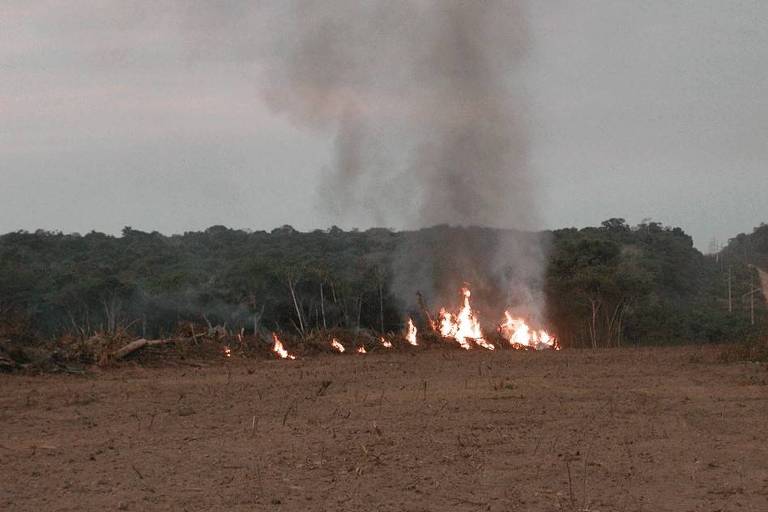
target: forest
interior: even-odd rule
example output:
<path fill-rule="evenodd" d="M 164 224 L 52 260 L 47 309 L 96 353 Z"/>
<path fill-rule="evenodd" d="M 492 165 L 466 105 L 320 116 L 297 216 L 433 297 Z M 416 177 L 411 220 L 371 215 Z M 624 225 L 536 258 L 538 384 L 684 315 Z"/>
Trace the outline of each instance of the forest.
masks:
<path fill-rule="evenodd" d="M 404 297 L 397 281 L 403 270 L 427 259 L 434 260 L 426 272 L 433 281 L 454 284 L 440 275 L 456 275 L 454 251 L 444 250 L 449 241 L 462 240 L 469 248 L 493 247 L 505 236 L 501 229 L 439 226 L 413 231 L 379 229 L 344 231 L 338 228 L 301 233 L 287 225 L 269 232 L 237 230 L 215 225 L 204 231 L 171 236 L 124 227 L 121 237 L 99 233 L 15 232 L 0 236 L 0 338 L 32 342 L 68 335 L 83 337 L 122 330 L 143 337 L 169 336 L 185 323 L 232 332 L 282 331 L 301 337 L 314 330 L 338 328 L 391 332 L 401 331 L 408 315 L 421 324 L 425 321 L 413 297 Z M 752 265 L 768 267 L 768 226 L 762 225 L 751 234 L 740 234 L 718 253 L 703 255 L 683 230 L 653 222 L 630 226 L 622 219 L 610 219 L 595 227 L 515 234 L 541 249 L 541 271 L 527 284 L 543 291 L 544 319 L 563 347 L 605 347 L 644 344 L 704 343 L 735 341 L 756 332 L 766 316 L 765 300 L 756 287 L 758 273 Z M 435 286 L 422 290 L 430 309 L 444 292 Z M 428 249 L 404 265 L 403 247 Z M 470 275 L 460 277 L 471 282 L 483 279 Z"/>

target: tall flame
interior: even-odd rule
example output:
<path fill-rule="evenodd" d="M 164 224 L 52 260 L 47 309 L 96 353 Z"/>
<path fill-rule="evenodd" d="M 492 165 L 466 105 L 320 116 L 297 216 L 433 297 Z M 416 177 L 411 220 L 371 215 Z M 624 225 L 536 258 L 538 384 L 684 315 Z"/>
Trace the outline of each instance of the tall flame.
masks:
<path fill-rule="evenodd" d="M 289 354 L 278 337 L 274 332 L 272 335 L 273 336 L 274 344 L 272 350 L 278 357 L 282 359 L 287 359 L 294 360 L 297 358 L 293 355 Z"/>
<path fill-rule="evenodd" d="M 454 315 L 443 308 L 439 314 L 439 329 L 440 333 L 443 337 L 455 339 L 464 350 L 469 350 L 473 347 L 468 340 L 474 340 L 477 345 L 490 350 L 495 350 L 494 345 L 486 341 L 483 336 L 479 321 L 472 309 L 470 303 L 471 291 L 467 288 L 462 288 L 463 300 L 463 305 L 458 314 Z"/>
<path fill-rule="evenodd" d="M 417 329 L 413 322 L 411 318 L 409 318 L 408 323 L 406 335 L 406 341 L 414 346 L 418 346 L 417 339 Z"/>

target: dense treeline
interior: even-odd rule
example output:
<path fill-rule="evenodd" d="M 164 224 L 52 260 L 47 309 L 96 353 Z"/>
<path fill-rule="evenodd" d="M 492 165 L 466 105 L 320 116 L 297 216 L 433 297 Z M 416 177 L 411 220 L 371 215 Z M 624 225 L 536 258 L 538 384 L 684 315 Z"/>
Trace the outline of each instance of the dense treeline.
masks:
<path fill-rule="evenodd" d="M 762 224 L 755 228 L 751 234 L 740 233 L 735 237 L 730 240 L 728 245 L 721 252 L 722 256 L 727 261 L 731 261 L 755 265 L 764 269 L 768 270 L 768 224 Z"/>
<path fill-rule="evenodd" d="M 692 239 L 679 228 L 668 228 L 652 222 L 631 228 L 621 219 L 610 219 L 597 228 L 557 230 L 547 277 L 547 295 L 551 318 L 562 340 L 573 345 L 613 346 L 628 343 L 710 342 L 740 339 L 755 329 L 741 299 L 750 289 L 756 272 L 741 261 L 734 261 L 726 266 L 721 255 L 703 255 L 693 247 Z M 756 325 L 766 316 L 763 298 L 759 295 Z"/>
<path fill-rule="evenodd" d="M 449 233 L 454 237 L 495 244 L 497 229 L 437 227 L 413 232 L 393 232 L 385 229 L 345 232 L 337 228 L 301 234 L 287 226 L 268 232 L 249 232 L 216 226 L 205 231 L 168 236 L 125 228 L 120 238 L 93 232 L 86 235 L 45 232 L 16 232 L 0 236 L 0 336 L 33 339 L 127 329 L 137 335 L 160 336 L 173 332 L 180 324 L 192 322 L 231 330 L 288 330 L 302 335 L 313 329 L 339 327 L 392 331 L 401 329 L 407 303 L 393 292 L 395 254 L 399 247 L 427 245 L 441 249 L 435 240 Z M 612 346 L 633 343 L 702 342 L 734 339 L 747 333 L 752 326 L 740 303 L 728 309 L 729 279 L 732 297 L 741 297 L 752 288 L 753 272 L 744 261 L 732 258 L 726 269 L 722 257 L 701 255 L 682 230 L 649 223 L 630 228 L 622 219 L 612 219 L 595 228 L 567 229 L 531 235 L 549 248 L 545 275 L 539 277 L 546 296 L 548 322 L 565 346 Z M 758 302 L 758 315 L 762 319 L 765 309 L 761 295 Z M 450 251 L 444 251 L 446 262 L 451 260 Z"/>

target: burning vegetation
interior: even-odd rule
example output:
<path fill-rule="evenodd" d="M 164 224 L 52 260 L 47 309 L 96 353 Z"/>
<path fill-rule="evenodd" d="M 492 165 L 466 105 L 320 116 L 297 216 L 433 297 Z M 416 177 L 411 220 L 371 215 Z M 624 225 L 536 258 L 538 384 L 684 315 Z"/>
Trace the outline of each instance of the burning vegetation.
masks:
<path fill-rule="evenodd" d="M 271 335 L 273 336 L 274 344 L 272 350 L 278 357 L 282 359 L 286 359 L 295 360 L 296 358 L 295 356 L 290 354 L 284 347 L 282 343 L 275 332 Z"/>
<path fill-rule="evenodd" d="M 428 341 L 428 345 L 457 346 L 466 351 L 478 348 L 493 351 L 502 346 L 518 350 L 560 350 L 556 338 L 543 329 L 532 329 L 524 319 L 514 316 L 508 311 L 504 313 L 504 318 L 489 335 L 484 334 L 477 311 L 473 310 L 470 302 L 471 290 L 466 287 L 461 290 L 462 304 L 457 313 L 450 312 L 445 308 L 441 308 L 436 320 L 432 320 L 430 315 L 426 315 L 428 324 L 426 333 L 420 336 L 419 331 L 413 318 L 408 318 L 404 331 L 399 335 L 380 336 L 376 339 L 368 335 L 354 334 L 350 342 L 355 348 L 351 353 L 365 355 L 380 348 L 391 349 L 395 346 L 392 340 L 399 340 L 403 347 L 414 347 L 425 348 L 425 344 L 418 341 Z M 276 333 L 272 333 L 273 344 L 272 351 L 279 359 L 294 360 L 298 357 L 289 352 Z M 349 333 L 339 333 L 338 336 L 328 336 L 327 347 L 333 353 L 342 354 L 349 351 L 339 339 L 343 334 L 350 338 Z M 309 347 L 318 347 L 318 340 L 313 337 L 308 343 L 305 339 L 305 350 Z M 232 352 L 229 347 L 225 347 L 225 357 L 230 357 Z M 322 339 L 323 334 L 319 332 L 316 336 Z"/>
<path fill-rule="evenodd" d="M 215 356 L 226 360 L 253 357 L 271 357 L 280 360 L 296 360 L 318 354 L 350 354 L 364 356 L 379 351 L 402 350 L 426 350 L 443 347 L 455 347 L 466 351 L 478 349 L 493 351 L 503 348 L 519 350 L 559 350 L 557 339 L 546 330 L 532 328 L 527 321 L 507 311 L 497 324 L 482 324 L 479 312 L 471 306 L 471 290 L 467 286 L 461 290 L 460 307 L 453 311 L 443 306 L 435 316 L 424 307 L 421 317 L 417 319 L 409 317 L 399 332 L 376 332 L 363 328 L 353 329 L 343 328 L 319 329 L 297 334 L 258 331 L 248 335 L 243 328 L 235 333 L 214 329 L 204 332 L 201 326 L 190 323 L 178 329 L 173 337 L 158 339 L 133 339 L 126 331 L 117 336 L 101 335 L 82 340 L 61 341 L 60 354 L 69 355 L 57 363 L 56 367 L 65 371 L 79 371 L 83 364 L 107 365 L 130 357 L 142 361 L 155 356 L 205 359 Z M 10 369 L 22 367 L 9 358 L 0 358 L 0 364 Z"/>
<path fill-rule="evenodd" d="M 443 308 L 439 311 L 438 319 L 431 327 L 438 332 L 443 339 L 455 341 L 463 350 L 470 350 L 475 346 L 489 350 L 496 350 L 496 345 L 488 340 L 482 329 L 477 313 L 473 310 L 470 301 L 472 291 L 466 286 L 461 292 L 463 298 L 461 307 L 457 313 L 452 313 Z M 503 322 L 499 324 L 496 330 L 509 344 L 512 348 L 523 349 L 545 350 L 549 349 L 560 350 L 556 338 L 543 329 L 538 330 L 532 329 L 523 318 L 514 317 L 509 311 L 505 311 Z"/>

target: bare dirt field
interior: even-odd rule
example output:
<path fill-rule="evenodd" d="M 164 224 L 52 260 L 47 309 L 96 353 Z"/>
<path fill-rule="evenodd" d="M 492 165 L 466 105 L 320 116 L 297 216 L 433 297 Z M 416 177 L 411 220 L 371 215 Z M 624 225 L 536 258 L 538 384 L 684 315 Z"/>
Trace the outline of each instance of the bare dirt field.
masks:
<path fill-rule="evenodd" d="M 767 511 L 768 505 L 768 374 L 764 365 L 718 363 L 716 349 L 681 348 L 595 351 L 468 353 L 438 349 L 421 352 L 320 357 L 296 361 L 227 360 L 224 364 L 162 368 L 122 367 L 87 376 L 0 376 L 0 510 L 103 510 L 464 511 Z"/>

